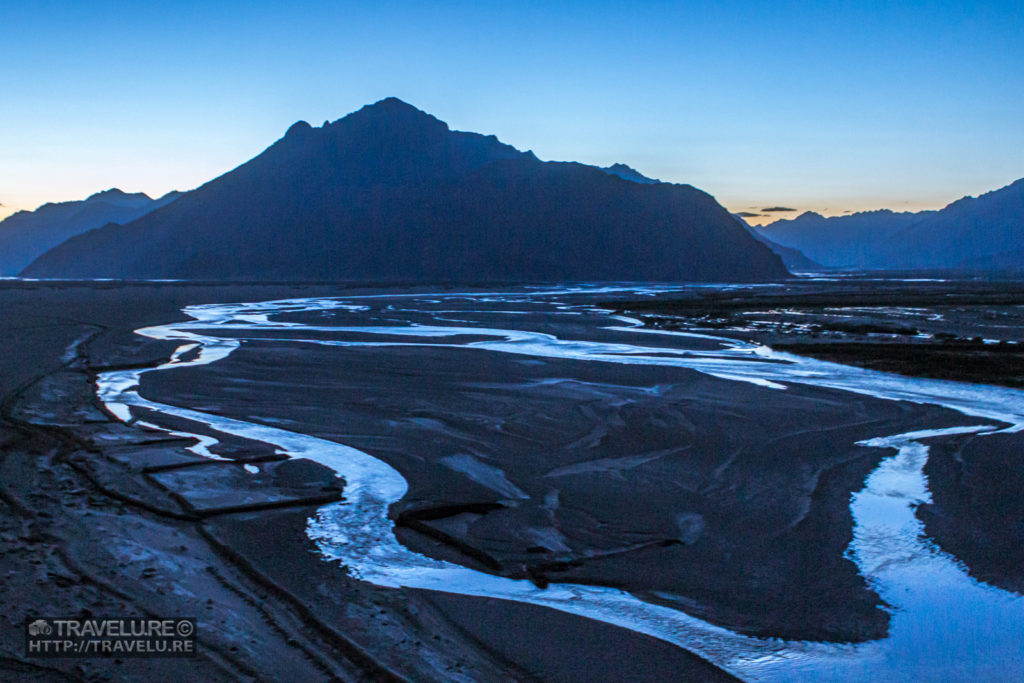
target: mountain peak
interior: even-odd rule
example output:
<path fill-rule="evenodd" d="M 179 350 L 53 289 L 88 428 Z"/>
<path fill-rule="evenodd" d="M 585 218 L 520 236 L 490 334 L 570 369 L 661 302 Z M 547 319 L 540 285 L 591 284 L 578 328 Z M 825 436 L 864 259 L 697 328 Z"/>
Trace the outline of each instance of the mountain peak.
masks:
<path fill-rule="evenodd" d="M 423 112 L 412 105 L 394 96 L 390 96 L 382 99 L 374 103 L 364 106 L 363 109 L 370 109 L 375 108 L 379 109 L 408 110 L 414 111 L 423 114 Z"/>
<path fill-rule="evenodd" d="M 439 121 L 435 117 L 396 97 L 388 97 L 371 104 L 366 105 L 345 118 L 355 117 L 361 114 L 382 117 L 404 117 Z"/>
<path fill-rule="evenodd" d="M 794 221 L 799 220 L 823 220 L 824 216 L 823 215 L 813 211 L 805 211 L 794 219 Z"/>
<path fill-rule="evenodd" d="M 300 135 L 312 130 L 312 126 L 304 120 L 299 120 L 288 128 L 285 134 L 285 138 L 293 137 Z M 329 124 L 325 124 L 325 126 Z"/>
<path fill-rule="evenodd" d="M 88 197 L 85 201 L 100 199 L 113 200 L 130 198 L 151 199 L 144 193 L 127 193 L 118 188 L 112 188 L 107 190 L 96 193 Z"/>
<path fill-rule="evenodd" d="M 409 129 L 428 129 L 440 132 L 446 132 L 450 130 L 447 124 L 433 116 L 395 97 L 388 97 L 372 104 L 366 105 L 360 109 L 331 124 L 333 126 L 341 123 L 369 128 Z"/>
<path fill-rule="evenodd" d="M 118 188 L 112 188 L 107 190 L 95 193 L 86 199 L 91 199 L 105 197 L 120 197 L 125 196 L 128 194 Z"/>
<path fill-rule="evenodd" d="M 622 163 L 616 163 L 611 166 L 600 169 L 606 173 L 626 180 L 643 184 L 657 184 L 659 181 L 645 176 L 629 166 Z"/>

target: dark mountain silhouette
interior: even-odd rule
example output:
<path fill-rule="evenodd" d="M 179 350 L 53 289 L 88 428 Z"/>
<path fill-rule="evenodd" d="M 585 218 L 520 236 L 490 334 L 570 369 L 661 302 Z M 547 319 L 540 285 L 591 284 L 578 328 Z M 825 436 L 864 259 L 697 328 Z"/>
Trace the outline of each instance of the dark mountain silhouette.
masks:
<path fill-rule="evenodd" d="M 1024 248 L 1017 250 L 980 257 L 969 258 L 959 262 L 958 267 L 968 270 L 979 271 L 1011 271 L 1024 272 Z"/>
<path fill-rule="evenodd" d="M 781 244 L 799 249 L 810 258 L 830 267 L 893 270 L 1024 270 L 1024 178 L 1003 188 L 975 197 L 965 197 L 950 204 L 941 210 L 915 213 L 896 213 L 885 210 L 828 218 L 808 212 L 792 220 L 780 220 L 757 229 L 763 235 Z"/>
<path fill-rule="evenodd" d="M 883 245 L 885 267 L 894 268 L 936 269 L 947 268 L 1014 270 L 1024 270 L 1024 178 L 1005 187 L 976 197 L 965 197 L 899 231 Z"/>
<path fill-rule="evenodd" d="M 924 214 L 934 212 L 913 213 L 909 212 L 899 213 L 888 210 L 878 210 L 827 218 L 815 212 L 806 212 L 793 219 L 785 219 L 755 228 L 762 235 L 778 244 L 796 249 L 809 258 L 825 266 L 839 268 L 868 268 L 879 267 L 880 257 L 879 253 L 885 243 L 902 229 L 921 219 Z"/>
<path fill-rule="evenodd" d="M 575 163 L 543 162 L 490 136 L 451 131 L 445 123 L 391 97 L 317 129 L 299 121 L 282 138 L 254 159 L 176 200 L 173 204 L 124 226 L 109 226 L 74 238 L 41 257 L 23 272 L 26 276 L 272 280 L 648 280 L 759 281 L 788 275 L 780 259 L 751 237 L 711 196 L 688 185 L 635 182 L 594 167 Z"/>
<path fill-rule="evenodd" d="M 781 245 L 767 238 L 758 232 L 756 228 L 747 223 L 743 216 L 739 214 L 733 214 L 737 221 L 758 241 L 765 245 L 781 258 L 784 264 L 792 272 L 813 272 L 823 270 L 822 265 L 808 258 L 798 249 Z"/>
<path fill-rule="evenodd" d="M 40 255 L 71 237 L 110 223 L 122 224 L 136 219 L 153 210 L 169 203 L 178 196 L 179 192 L 172 192 L 158 199 L 152 199 L 144 193 L 126 193 L 116 188 L 95 194 L 84 200 L 45 204 L 34 211 L 20 211 L 0 222 L 0 276 L 15 276 Z"/>
<path fill-rule="evenodd" d="M 645 184 L 654 184 L 661 181 L 645 176 L 627 165 L 621 163 L 617 163 L 607 167 L 603 167 L 600 169 L 611 175 L 614 175 L 623 179 Z"/>

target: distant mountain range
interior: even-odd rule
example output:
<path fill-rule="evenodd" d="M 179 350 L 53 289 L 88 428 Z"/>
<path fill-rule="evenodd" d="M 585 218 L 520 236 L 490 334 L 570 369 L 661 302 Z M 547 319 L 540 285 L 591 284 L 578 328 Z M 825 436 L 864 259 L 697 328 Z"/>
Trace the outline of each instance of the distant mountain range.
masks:
<path fill-rule="evenodd" d="M 791 220 L 782 220 L 757 228 L 762 235 L 779 244 L 800 250 L 806 256 L 826 266 L 840 268 L 898 270 L 1024 270 L 1024 178 L 1003 188 L 975 197 L 965 197 L 940 210 L 914 213 L 897 213 L 885 210 L 857 213 L 846 216 L 826 218 L 811 211 Z"/>
<path fill-rule="evenodd" d="M 815 212 L 806 212 L 792 219 L 784 219 L 754 228 L 764 237 L 782 245 L 798 250 L 807 257 L 825 266 L 843 268 L 869 268 L 877 263 L 882 246 L 898 232 L 924 216 L 916 213 L 897 213 L 887 210 L 879 210 L 827 218 Z"/>
<path fill-rule="evenodd" d="M 971 268 L 983 263 L 1004 264 L 1024 269 L 1024 262 L 1019 257 L 1024 249 L 1024 177 L 1003 188 L 976 197 L 965 197 L 905 228 L 891 238 L 886 246 L 886 258 L 890 268 Z"/>
<path fill-rule="evenodd" d="M 814 272 L 824 269 L 821 264 L 810 259 L 797 249 L 779 244 L 764 236 L 753 226 L 747 223 L 743 216 L 737 214 L 733 214 L 736 219 L 755 239 L 764 244 L 781 258 L 787 268 L 793 272 Z"/>
<path fill-rule="evenodd" d="M 153 199 L 142 193 L 127 193 L 115 188 L 91 196 L 84 200 L 45 204 L 34 211 L 20 211 L 0 222 L 0 276 L 15 276 L 40 255 L 74 236 L 110 223 L 122 224 L 136 219 L 173 201 L 180 193 L 172 192 L 158 199 Z"/>
<path fill-rule="evenodd" d="M 605 169 L 576 163 L 541 161 L 490 136 L 451 131 L 444 122 L 391 97 L 316 129 L 301 121 L 259 156 L 160 209 L 123 225 L 110 225 L 73 237 L 40 257 L 23 272 L 24 276 L 265 280 L 523 281 L 528 280 L 763 281 L 788 277 L 784 263 L 709 195 L 690 186 L 658 182 L 620 164 Z"/>

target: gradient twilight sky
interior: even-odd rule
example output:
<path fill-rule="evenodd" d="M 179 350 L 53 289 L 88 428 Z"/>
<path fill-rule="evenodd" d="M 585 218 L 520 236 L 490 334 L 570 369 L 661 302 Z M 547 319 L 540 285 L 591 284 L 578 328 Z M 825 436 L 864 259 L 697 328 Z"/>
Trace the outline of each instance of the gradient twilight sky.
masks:
<path fill-rule="evenodd" d="M 159 195 L 173 189 L 191 189 L 258 154 L 299 118 L 318 126 L 392 94 L 434 115 L 456 129 L 492 134 L 545 160 L 573 160 L 601 165 L 623 162 L 662 180 L 690 183 L 711 193 L 733 212 L 778 205 L 833 214 L 848 210 L 937 208 L 961 196 L 996 189 L 1024 175 L 1024 1 L 962 2 L 757 2 L 749 0 L 706 2 L 359 2 L 45 2 L 5 3 L 0 11 L 0 215 L 50 202 L 77 199 L 110 187 Z"/>

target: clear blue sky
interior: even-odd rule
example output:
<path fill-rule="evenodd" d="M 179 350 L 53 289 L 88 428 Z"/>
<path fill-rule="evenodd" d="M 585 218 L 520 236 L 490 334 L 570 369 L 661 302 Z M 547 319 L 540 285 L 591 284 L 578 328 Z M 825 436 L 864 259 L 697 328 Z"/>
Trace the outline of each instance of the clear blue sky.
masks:
<path fill-rule="evenodd" d="M 254 156 L 301 118 L 317 125 L 394 94 L 446 121 L 455 129 L 488 133 L 548 160 L 573 160 L 604 165 L 622 161 L 653 177 L 700 186 L 736 212 L 776 205 L 838 213 L 849 209 L 934 207 L 1007 184 L 1024 175 L 1024 1 L 992 2 L 526 2 L 180 2 L 95 2 L 7 2 L 0 11 L 0 204 L 29 210 L 46 201 L 77 199 L 110 186 L 157 195 L 172 189 L 190 189 Z"/>

